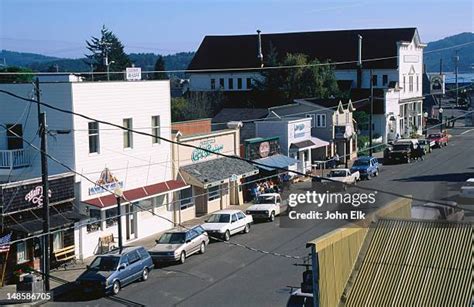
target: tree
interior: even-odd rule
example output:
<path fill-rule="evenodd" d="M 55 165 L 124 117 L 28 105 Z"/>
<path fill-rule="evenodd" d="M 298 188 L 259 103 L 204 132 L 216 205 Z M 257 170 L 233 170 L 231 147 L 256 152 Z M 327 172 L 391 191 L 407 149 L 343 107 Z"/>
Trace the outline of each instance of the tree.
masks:
<path fill-rule="evenodd" d="M 289 103 L 298 98 L 327 98 L 333 96 L 340 95 L 335 77 L 333 67 L 326 63 L 321 63 L 316 59 L 310 61 L 306 55 L 300 54 L 287 54 L 279 64 L 276 60 L 276 54 L 273 49 L 268 58 L 269 63 L 266 67 L 279 66 L 286 66 L 289 68 L 269 69 L 262 71 L 262 79 L 256 82 L 256 90 L 268 98 L 273 105 L 284 104 Z"/>
<path fill-rule="evenodd" d="M 154 66 L 154 72 L 155 70 L 153 77 L 154 80 L 161 80 L 168 79 L 168 75 L 164 72 L 162 71 L 165 71 L 165 64 L 164 59 L 160 54 L 157 59 Z M 157 71 L 161 71 L 162 72 L 157 72 Z"/>
<path fill-rule="evenodd" d="M 0 77 L 0 83 L 27 83 L 32 82 L 33 78 L 33 72 L 31 69 L 18 67 L 14 66 L 10 66 L 5 68 L 0 68 L 0 72 L 5 73 L 22 73 L 20 74 L 1 74 Z"/>
<path fill-rule="evenodd" d="M 124 71 L 126 67 L 131 66 L 131 62 L 124 50 L 124 46 L 114 33 L 108 29 L 104 25 L 101 30 L 101 38 L 92 37 L 90 41 L 86 41 L 87 48 L 92 54 L 86 55 L 89 65 L 92 64 L 94 72 L 107 72 L 107 60 L 109 65 L 109 70 L 112 72 L 117 72 Z M 111 74 L 110 78 L 115 80 L 123 78 L 122 74 Z M 107 79 L 106 74 L 98 78 L 95 79 Z"/>

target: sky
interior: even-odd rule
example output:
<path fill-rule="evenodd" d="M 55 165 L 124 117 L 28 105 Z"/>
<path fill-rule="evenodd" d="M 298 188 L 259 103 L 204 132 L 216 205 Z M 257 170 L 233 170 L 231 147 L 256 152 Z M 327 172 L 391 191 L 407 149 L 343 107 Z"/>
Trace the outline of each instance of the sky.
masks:
<path fill-rule="evenodd" d="M 474 9 L 472 0 L 396 0 L 315 0 L 311 1 L 303 0 L 173 0 L 0 0 L 0 49 L 38 53 L 53 56 L 71 58 L 81 57 L 86 53 L 85 42 L 92 36 L 98 36 L 103 24 L 116 34 L 125 46 L 126 52 L 150 52 L 162 54 L 171 54 L 183 51 L 196 51 L 205 35 L 248 34 L 260 29 L 264 33 L 309 31 L 364 28 L 417 27 L 423 42 L 429 42 L 462 32 L 473 32 Z"/>

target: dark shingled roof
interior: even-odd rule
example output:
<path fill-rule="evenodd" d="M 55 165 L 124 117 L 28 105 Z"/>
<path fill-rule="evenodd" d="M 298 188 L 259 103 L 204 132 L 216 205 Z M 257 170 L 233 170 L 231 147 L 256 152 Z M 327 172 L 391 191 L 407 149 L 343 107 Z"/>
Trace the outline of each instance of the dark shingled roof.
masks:
<path fill-rule="evenodd" d="M 268 113 L 268 109 L 264 108 L 224 108 L 212 118 L 212 123 L 226 123 L 230 121 L 242 121 L 249 120 L 258 119 L 266 117 Z"/>
<path fill-rule="evenodd" d="M 353 88 L 351 90 L 350 97 L 354 107 L 358 111 L 363 111 L 369 114 L 370 110 L 370 100 L 363 101 L 359 101 L 363 99 L 370 98 L 370 89 L 363 89 Z M 385 114 L 385 103 L 384 99 L 385 95 L 384 90 L 378 88 L 374 89 L 373 112 L 375 114 Z"/>
<path fill-rule="evenodd" d="M 229 179 L 234 175 L 253 175 L 258 173 L 257 167 L 245 161 L 227 157 L 223 157 L 202 162 L 192 164 L 180 167 L 180 171 L 184 172 L 186 173 L 205 185 L 214 183 Z"/>
<path fill-rule="evenodd" d="M 280 59 L 288 53 L 300 53 L 308 55 L 311 59 L 316 58 L 322 61 L 340 62 L 357 61 L 358 45 L 358 35 L 362 35 L 363 39 L 362 52 L 362 59 L 368 59 L 389 57 L 393 58 L 377 61 L 368 61 L 363 64 L 364 68 L 372 68 L 376 69 L 386 68 L 391 69 L 397 67 L 397 43 L 402 41 L 411 42 L 417 32 L 415 28 L 396 28 L 392 29 L 368 29 L 312 32 L 301 32 L 269 34 L 262 34 L 262 47 L 264 59 L 269 53 L 272 45 Z M 214 69 L 251 68 L 260 68 L 260 63 L 257 57 L 258 41 L 257 34 L 251 35 L 211 36 L 205 37 L 189 66 L 187 70 Z M 338 69 L 356 68 L 356 62 L 344 65 L 337 65 Z"/>

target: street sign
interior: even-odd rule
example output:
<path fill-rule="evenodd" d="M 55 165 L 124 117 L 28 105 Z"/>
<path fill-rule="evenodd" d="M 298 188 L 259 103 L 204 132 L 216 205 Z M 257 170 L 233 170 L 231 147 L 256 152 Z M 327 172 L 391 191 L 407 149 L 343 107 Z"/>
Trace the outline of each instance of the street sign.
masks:
<path fill-rule="evenodd" d="M 127 67 L 126 70 L 126 80 L 129 81 L 134 81 L 141 80 L 141 68 L 139 67 Z"/>

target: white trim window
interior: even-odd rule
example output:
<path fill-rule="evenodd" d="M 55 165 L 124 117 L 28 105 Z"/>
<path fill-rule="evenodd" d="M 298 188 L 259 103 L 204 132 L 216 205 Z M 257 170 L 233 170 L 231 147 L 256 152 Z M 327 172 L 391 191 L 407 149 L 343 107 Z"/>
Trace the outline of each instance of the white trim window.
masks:
<path fill-rule="evenodd" d="M 26 242 L 22 241 L 16 243 L 17 259 L 17 263 L 23 263 L 28 261 L 27 251 L 27 247 Z"/>
<path fill-rule="evenodd" d="M 133 148 L 133 134 L 131 131 L 125 130 L 123 132 L 123 147 L 126 148 Z M 127 119 L 123 119 L 123 127 L 129 129 L 133 129 L 133 123 L 132 118 L 125 118 Z"/>
<path fill-rule="evenodd" d="M 211 201 L 216 200 L 220 198 L 220 186 L 213 186 L 208 188 L 208 201 Z"/>
<path fill-rule="evenodd" d="M 409 92 L 413 92 L 414 88 L 414 83 L 413 85 L 414 80 L 413 75 L 410 75 L 409 78 Z"/>
<path fill-rule="evenodd" d="M 307 119 L 308 118 L 311 118 L 311 126 L 312 128 L 316 127 L 316 115 L 314 114 L 306 114 Z"/>
<path fill-rule="evenodd" d="M 152 116 L 152 135 L 153 135 L 152 139 L 152 143 L 155 144 L 160 144 L 160 138 L 159 138 L 161 134 L 160 123 L 160 116 L 158 115 L 156 116 Z"/>
<path fill-rule="evenodd" d="M 316 127 L 319 128 L 325 128 L 326 126 L 326 114 L 317 114 L 316 117 Z"/>
<path fill-rule="evenodd" d="M 190 187 L 179 191 L 180 201 L 180 208 L 181 210 L 189 208 L 194 206 L 193 195 L 192 187 Z"/>
<path fill-rule="evenodd" d="M 99 130 L 99 123 L 97 122 L 89 122 L 88 124 L 88 128 L 89 148 L 89 153 L 99 153 L 100 151 Z"/>

